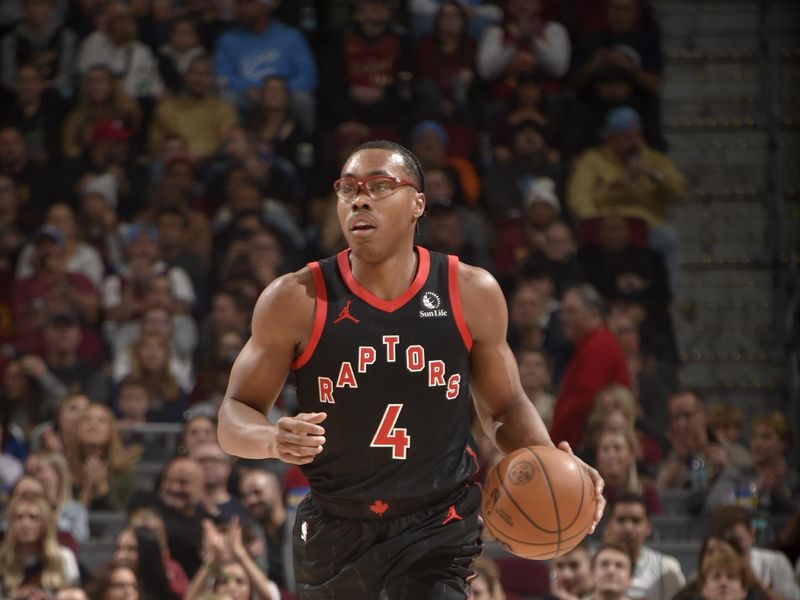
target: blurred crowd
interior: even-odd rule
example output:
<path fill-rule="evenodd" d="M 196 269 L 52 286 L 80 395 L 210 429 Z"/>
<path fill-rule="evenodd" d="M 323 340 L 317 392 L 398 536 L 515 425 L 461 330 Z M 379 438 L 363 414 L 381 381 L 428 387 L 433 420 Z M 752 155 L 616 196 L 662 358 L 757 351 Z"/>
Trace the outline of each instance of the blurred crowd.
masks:
<path fill-rule="evenodd" d="M 294 507 L 308 489 L 301 471 L 266 461 L 234 461 L 217 446 L 214 421 L 233 361 L 248 338 L 252 308 L 260 292 L 277 276 L 344 249 L 331 186 L 345 158 L 362 143 L 379 137 L 405 144 L 425 167 L 427 208 L 419 230 L 419 244 L 489 270 L 502 284 L 510 308 L 509 343 L 517 356 L 523 387 L 557 440 L 565 440 L 604 475 L 610 508 L 597 556 L 585 545 L 554 566 L 550 594 L 561 600 L 599 596 L 607 578 L 631 598 L 800 598 L 790 562 L 800 555 L 797 467 L 786 463 L 795 429 L 780 412 L 746 416 L 728 403 L 706 404 L 698 393 L 685 388 L 669 309 L 678 274 L 679 233 L 669 219 L 669 208 L 690 199 L 687 181 L 667 156 L 659 115 L 663 62 L 659 29 L 647 0 L 129 0 L 5 0 L 0 5 L 0 499 L 3 515 L 0 549 L 0 597 L 15 599 L 275 599 L 293 593 L 290 544 Z M 716 515 L 693 577 L 646 545 L 650 516 L 661 513 L 661 493 L 686 489 L 688 513 Z M 81 546 L 90 539 L 89 516 L 106 510 L 127 515 L 107 564 L 94 569 L 81 560 Z M 163 423 L 182 428 L 175 456 L 160 456 L 163 469 L 150 490 L 140 489 L 137 467 L 149 461 L 140 434 Z M 763 514 L 796 516 L 770 540 L 779 551 L 759 549 L 755 517 Z M 474 598 L 503 598 L 496 563 L 480 560 Z M 476 426 L 474 436 L 484 475 L 500 456 Z M 273 413 L 292 414 L 297 409 L 291 376 Z M 725 596 L 713 588 L 723 575 L 740 581 L 745 596 Z"/>

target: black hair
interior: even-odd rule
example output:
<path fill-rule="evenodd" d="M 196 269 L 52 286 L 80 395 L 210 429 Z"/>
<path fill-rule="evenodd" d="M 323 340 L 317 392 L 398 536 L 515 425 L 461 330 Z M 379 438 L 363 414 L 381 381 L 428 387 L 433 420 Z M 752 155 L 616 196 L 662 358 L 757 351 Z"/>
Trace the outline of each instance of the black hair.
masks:
<path fill-rule="evenodd" d="M 424 189 L 425 180 L 423 168 L 419 160 L 413 152 L 407 148 L 395 142 L 384 140 L 373 140 L 360 145 L 353 153 L 354 154 L 363 150 L 374 149 L 386 150 L 392 152 L 398 153 L 403 159 L 404 165 L 406 169 L 416 180 L 417 186 L 420 191 Z"/>
<path fill-rule="evenodd" d="M 169 590 L 169 584 L 162 556 L 161 548 L 156 534 L 150 529 L 143 527 L 137 527 L 133 531 L 137 541 L 138 553 L 138 562 L 136 572 L 137 578 L 141 585 L 141 598 L 145 600 L 163 598 L 165 590 Z"/>
<path fill-rule="evenodd" d="M 624 492 L 614 497 L 609 504 L 608 511 L 608 515 L 613 515 L 615 508 L 621 504 L 638 504 L 642 506 L 648 519 L 650 518 L 650 513 L 645 499 L 643 495 L 635 492 Z"/>

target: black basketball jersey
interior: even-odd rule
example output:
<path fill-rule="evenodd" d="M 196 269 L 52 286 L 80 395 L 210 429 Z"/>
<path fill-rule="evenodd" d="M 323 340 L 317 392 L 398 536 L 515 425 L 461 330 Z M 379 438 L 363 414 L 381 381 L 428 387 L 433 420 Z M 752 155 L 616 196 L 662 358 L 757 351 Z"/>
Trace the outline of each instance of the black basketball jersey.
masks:
<path fill-rule="evenodd" d="M 294 363 L 300 408 L 304 412 L 326 412 L 324 449 L 312 463 L 303 467 L 315 498 L 340 505 L 368 504 L 373 512 L 392 514 L 392 501 L 399 507 L 418 499 L 447 494 L 466 481 L 475 465 L 474 456 L 467 445 L 471 415 L 469 385 L 469 352 L 472 341 L 462 313 L 458 287 L 458 259 L 417 247 L 419 269 L 409 288 L 398 298 L 388 301 L 376 297 L 358 283 L 350 270 L 349 249 L 310 266 L 318 292 L 313 330 L 306 348 Z"/>

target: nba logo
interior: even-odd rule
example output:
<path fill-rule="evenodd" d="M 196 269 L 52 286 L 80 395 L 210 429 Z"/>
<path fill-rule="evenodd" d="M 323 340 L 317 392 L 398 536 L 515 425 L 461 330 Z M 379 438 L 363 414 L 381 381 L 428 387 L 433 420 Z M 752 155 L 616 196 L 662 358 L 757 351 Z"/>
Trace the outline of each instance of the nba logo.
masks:
<path fill-rule="evenodd" d="M 308 526 L 307 521 L 303 521 L 301 524 L 301 532 L 300 537 L 303 542 L 307 542 Z"/>

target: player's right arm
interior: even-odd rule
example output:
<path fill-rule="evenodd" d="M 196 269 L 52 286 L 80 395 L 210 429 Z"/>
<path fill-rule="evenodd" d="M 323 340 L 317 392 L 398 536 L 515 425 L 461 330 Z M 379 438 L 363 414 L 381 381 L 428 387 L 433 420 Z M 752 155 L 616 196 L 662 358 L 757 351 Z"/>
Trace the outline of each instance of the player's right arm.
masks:
<path fill-rule="evenodd" d="M 309 339 L 313 323 L 316 291 L 308 268 L 278 278 L 263 291 L 256 304 L 253 315 L 251 336 L 234 363 L 225 396 L 219 412 L 218 437 L 220 445 L 227 453 L 245 458 L 276 458 L 292 464 L 308 464 L 322 450 L 324 430 L 319 424 L 326 418 L 325 413 L 301 413 L 294 417 L 283 417 L 275 423 L 270 422 L 267 415 L 278 397 L 293 362 Z"/>

